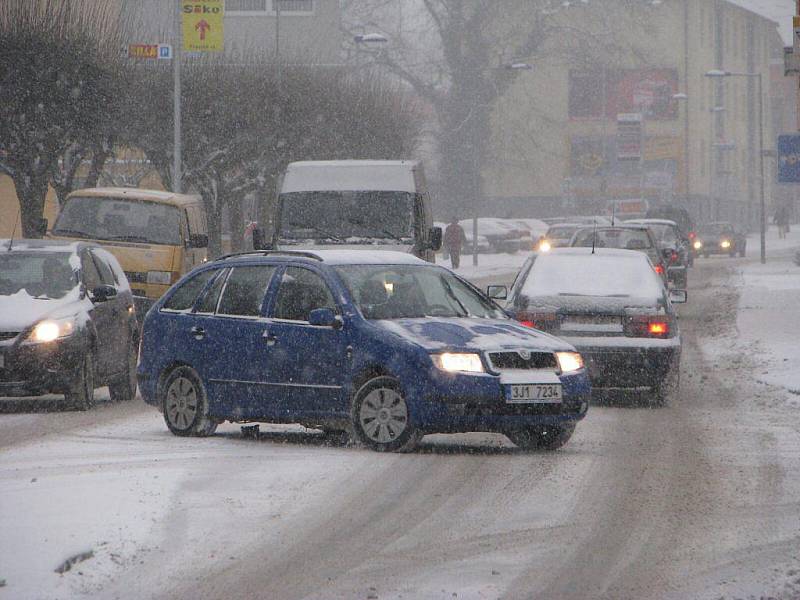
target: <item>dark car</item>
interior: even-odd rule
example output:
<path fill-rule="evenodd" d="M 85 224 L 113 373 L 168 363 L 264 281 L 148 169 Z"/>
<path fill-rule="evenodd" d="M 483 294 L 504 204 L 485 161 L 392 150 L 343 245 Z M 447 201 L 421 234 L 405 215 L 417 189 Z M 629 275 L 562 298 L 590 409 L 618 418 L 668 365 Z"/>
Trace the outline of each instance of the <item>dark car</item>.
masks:
<path fill-rule="evenodd" d="M 696 231 L 694 222 L 690 214 L 686 208 L 669 204 L 659 204 L 649 208 L 645 216 L 648 219 L 663 219 L 673 221 L 678 227 L 683 237 L 689 240 L 689 257 L 688 266 L 693 266 L 693 260 L 696 255 L 693 251 L 693 245 L 696 235 Z"/>
<path fill-rule="evenodd" d="M 585 248 L 560 248 L 545 254 L 532 255 L 523 266 L 509 296 L 507 311 L 524 324 L 557 336 L 572 344 L 581 354 L 586 362 L 594 391 L 650 389 L 655 404 L 663 404 L 669 393 L 677 386 L 681 344 L 676 315 L 672 303 L 686 301 L 686 290 L 667 291 L 644 254 L 627 250 L 597 248 L 593 251 Z"/>
<path fill-rule="evenodd" d="M 734 258 L 737 254 L 741 257 L 745 256 L 747 243 L 746 234 L 729 222 L 713 222 L 705 225 L 700 228 L 693 245 L 697 253 L 702 255 L 706 258 L 713 254 L 727 254 Z"/>
<path fill-rule="evenodd" d="M 586 227 L 586 223 L 555 223 L 550 225 L 546 233 L 538 239 L 533 249 L 538 252 L 549 252 L 552 248 L 569 246 L 573 236 L 577 231 Z"/>
<path fill-rule="evenodd" d="M 64 393 L 69 404 L 83 410 L 94 405 L 94 388 L 108 385 L 112 400 L 130 400 L 135 396 L 138 329 L 130 287 L 119 264 L 110 253 L 92 243 L 30 240 L 0 241 L 0 396 L 26 396 L 50 393 Z"/>
<path fill-rule="evenodd" d="M 517 445 L 530 448 L 555 448 L 565 444 L 589 407 L 590 384 L 580 356 L 569 343 L 517 324 L 478 290 L 449 271 L 400 252 L 330 251 L 312 253 L 275 251 L 230 256 L 201 266 L 182 279 L 148 312 L 144 324 L 138 375 L 142 398 L 162 411 L 168 428 L 176 435 L 208 436 L 225 420 L 299 423 L 327 431 L 351 431 L 369 448 L 381 451 L 410 450 L 424 433 L 438 432 L 493 431 L 504 433 Z"/>
<path fill-rule="evenodd" d="M 573 247 L 586 247 L 626 249 L 640 251 L 648 256 L 656 273 L 661 277 L 666 286 L 668 282 L 666 265 L 663 254 L 650 229 L 643 225 L 632 225 L 624 223 L 606 227 L 590 227 L 582 229 L 575 233 L 569 245 Z"/>
<path fill-rule="evenodd" d="M 640 219 L 625 222 L 629 224 L 643 225 L 649 228 L 658 245 L 662 252 L 662 256 L 666 266 L 668 282 L 674 287 L 680 289 L 686 289 L 688 284 L 688 270 L 691 259 L 690 241 L 684 235 L 673 221 L 662 219 Z"/>

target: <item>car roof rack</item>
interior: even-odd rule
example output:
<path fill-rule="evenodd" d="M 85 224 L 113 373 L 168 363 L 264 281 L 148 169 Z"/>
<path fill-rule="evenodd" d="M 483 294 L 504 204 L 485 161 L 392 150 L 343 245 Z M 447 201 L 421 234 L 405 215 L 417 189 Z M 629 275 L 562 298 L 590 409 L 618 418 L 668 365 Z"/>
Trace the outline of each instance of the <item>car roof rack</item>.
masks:
<path fill-rule="evenodd" d="M 312 259 L 322 262 L 323 258 L 317 254 L 305 251 L 289 250 L 255 250 L 251 251 L 247 251 L 227 254 L 213 260 L 218 261 L 245 256 L 265 256 L 278 255 L 299 257 Z"/>

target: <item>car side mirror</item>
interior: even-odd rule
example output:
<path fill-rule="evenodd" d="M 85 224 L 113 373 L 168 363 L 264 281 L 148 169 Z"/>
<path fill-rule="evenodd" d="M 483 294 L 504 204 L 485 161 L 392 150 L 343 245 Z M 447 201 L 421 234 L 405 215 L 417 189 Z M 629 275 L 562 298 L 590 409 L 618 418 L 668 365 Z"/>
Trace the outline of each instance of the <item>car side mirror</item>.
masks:
<path fill-rule="evenodd" d="M 688 294 L 687 290 L 679 289 L 669 289 L 669 298 L 672 303 L 677 304 L 682 304 L 687 302 L 688 298 Z"/>
<path fill-rule="evenodd" d="M 40 237 L 44 237 L 47 231 L 48 225 L 48 220 L 45 218 L 41 218 L 36 225 L 36 232 Z"/>
<path fill-rule="evenodd" d="M 190 248 L 207 248 L 208 246 L 209 239 L 207 234 L 190 234 L 187 246 Z"/>
<path fill-rule="evenodd" d="M 309 315 L 309 322 L 311 326 L 330 327 L 336 329 L 340 329 L 342 326 L 342 321 L 331 308 L 319 308 L 311 311 Z"/>
<path fill-rule="evenodd" d="M 487 287 L 487 295 L 490 299 L 495 300 L 503 300 L 507 299 L 508 295 L 508 291 L 506 286 L 502 285 L 491 285 Z"/>
<path fill-rule="evenodd" d="M 110 285 L 101 285 L 96 287 L 92 291 L 92 301 L 98 303 L 107 301 L 117 296 L 117 289 Z"/>
<path fill-rule="evenodd" d="M 442 246 L 443 236 L 442 227 L 432 227 L 429 232 L 429 242 L 430 248 L 434 251 L 439 251 Z"/>

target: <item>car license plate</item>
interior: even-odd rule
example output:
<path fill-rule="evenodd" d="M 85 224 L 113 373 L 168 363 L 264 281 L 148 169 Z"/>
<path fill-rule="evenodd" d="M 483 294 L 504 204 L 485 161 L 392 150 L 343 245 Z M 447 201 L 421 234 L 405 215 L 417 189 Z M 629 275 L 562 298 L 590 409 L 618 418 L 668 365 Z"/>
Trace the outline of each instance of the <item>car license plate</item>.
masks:
<path fill-rule="evenodd" d="M 559 384 L 514 384 L 507 386 L 506 399 L 507 403 L 536 403 L 541 404 L 558 403 L 562 403 L 562 386 Z"/>
<path fill-rule="evenodd" d="M 592 332 L 617 333 L 623 331 L 623 327 L 621 317 L 608 315 L 568 315 L 563 321 L 561 325 L 561 331 Z"/>

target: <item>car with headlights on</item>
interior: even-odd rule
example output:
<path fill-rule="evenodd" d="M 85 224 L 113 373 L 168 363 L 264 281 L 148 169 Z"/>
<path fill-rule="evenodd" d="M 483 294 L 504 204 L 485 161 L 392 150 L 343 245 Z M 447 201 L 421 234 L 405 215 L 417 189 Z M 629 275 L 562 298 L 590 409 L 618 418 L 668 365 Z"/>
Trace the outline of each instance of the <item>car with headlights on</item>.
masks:
<path fill-rule="evenodd" d="M 197 268 L 172 287 L 145 316 L 137 381 L 144 401 L 162 410 L 168 430 L 178 436 L 207 436 L 223 421 L 297 423 L 329 432 L 352 432 L 365 446 L 381 452 L 412 449 L 424 433 L 488 431 L 504 433 L 518 446 L 550 450 L 565 444 L 588 409 L 591 387 L 581 357 L 568 342 L 520 325 L 472 285 L 450 271 L 404 253 L 322 250 L 315 252 L 265 251 L 226 256 Z"/>
<path fill-rule="evenodd" d="M 739 256 L 744 257 L 746 253 L 746 234 L 738 229 L 731 222 L 712 222 L 702 226 L 698 232 L 694 241 L 695 251 L 707 258 L 713 254 L 726 254 L 732 257 Z"/>
<path fill-rule="evenodd" d="M 628 250 L 578 247 L 555 249 L 546 254 L 533 254 L 524 264 L 512 288 L 506 309 L 511 315 L 525 325 L 559 337 L 574 346 L 586 362 L 594 392 L 649 390 L 653 404 L 663 404 L 678 384 L 681 341 L 677 317 L 673 304 L 686 302 L 686 290 L 667 290 L 644 253 Z"/>
<path fill-rule="evenodd" d="M 534 246 L 534 250 L 538 252 L 548 252 L 553 248 L 569 246 L 573 236 L 577 231 L 585 228 L 587 224 L 581 223 L 555 223 L 550 225 L 545 234 L 538 239 Z"/>
<path fill-rule="evenodd" d="M 0 241 L 0 396 L 27 396 L 63 392 L 68 403 L 79 409 L 88 409 L 94 404 L 94 389 L 108 384 L 112 400 L 130 400 L 135 396 L 138 329 L 131 291 L 123 270 L 113 255 L 93 243 L 18 239 Z"/>

